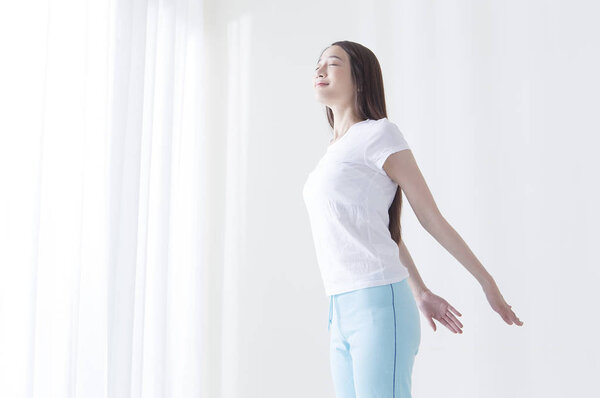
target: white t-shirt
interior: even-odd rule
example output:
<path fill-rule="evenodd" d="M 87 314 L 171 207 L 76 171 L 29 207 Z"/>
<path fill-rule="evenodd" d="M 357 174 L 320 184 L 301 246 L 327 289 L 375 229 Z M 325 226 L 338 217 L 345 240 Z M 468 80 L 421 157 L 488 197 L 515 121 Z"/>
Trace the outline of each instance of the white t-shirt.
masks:
<path fill-rule="evenodd" d="M 313 171 L 309 173 L 303 188 L 303 198 L 308 212 L 318 264 L 327 296 L 364 288 L 398 282 L 409 276 L 408 269 L 400 262 L 399 247 L 390 235 L 388 210 L 394 198 L 398 186 L 387 174 L 382 167 L 387 157 L 393 153 L 410 148 L 399 128 L 386 118 L 377 120 L 367 119 L 352 125 L 343 136 L 329 146 Z"/>

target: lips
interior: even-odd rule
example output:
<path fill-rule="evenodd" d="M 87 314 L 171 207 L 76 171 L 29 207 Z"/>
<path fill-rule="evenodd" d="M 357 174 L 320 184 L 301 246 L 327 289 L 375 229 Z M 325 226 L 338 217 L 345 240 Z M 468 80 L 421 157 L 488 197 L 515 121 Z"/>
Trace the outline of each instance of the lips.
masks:
<path fill-rule="evenodd" d="M 320 82 L 322 83 L 317 83 L 316 86 L 319 86 L 328 85 L 328 83 L 324 83 Z"/>

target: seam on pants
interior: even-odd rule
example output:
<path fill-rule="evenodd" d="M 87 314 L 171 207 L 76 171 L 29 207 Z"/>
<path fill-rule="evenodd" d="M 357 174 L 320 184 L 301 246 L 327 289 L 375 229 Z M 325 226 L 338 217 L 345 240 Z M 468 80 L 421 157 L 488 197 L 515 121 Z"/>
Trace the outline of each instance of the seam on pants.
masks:
<path fill-rule="evenodd" d="M 395 397 L 395 380 L 396 360 L 396 333 L 397 335 L 396 328 L 396 316 L 395 312 L 394 295 L 393 284 L 390 284 L 390 286 L 392 294 L 392 305 L 394 317 L 394 361 L 393 382 L 393 395 L 391 396 Z"/>
<path fill-rule="evenodd" d="M 333 295 L 331 295 L 330 298 L 329 314 L 328 325 L 328 332 L 330 329 L 330 327 L 332 319 L 332 309 L 333 299 Z"/>

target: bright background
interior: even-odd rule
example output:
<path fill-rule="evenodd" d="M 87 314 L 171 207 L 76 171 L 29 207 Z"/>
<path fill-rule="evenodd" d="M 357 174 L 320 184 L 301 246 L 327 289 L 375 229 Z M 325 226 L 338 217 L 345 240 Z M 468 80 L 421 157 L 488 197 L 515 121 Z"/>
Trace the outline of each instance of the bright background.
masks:
<path fill-rule="evenodd" d="M 321 282 L 301 192 L 305 179 L 324 152 L 330 134 L 323 106 L 315 100 L 311 79 L 319 52 L 336 40 L 357 41 L 375 52 L 383 69 L 389 119 L 401 127 L 441 211 L 492 275 L 524 326 L 507 325 L 489 306 L 476 280 L 420 226 L 406 199 L 403 208 L 403 237 L 427 286 L 462 312 L 463 335 L 454 334 L 440 324 L 435 333 L 422 318 L 422 339 L 413 374 L 413 397 L 598 397 L 597 375 L 600 371 L 597 305 L 600 299 L 599 222 L 600 46 L 599 4 L 588 1 L 412 1 L 252 2 L 211 0 L 149 1 L 5 1 L 0 7 L 0 369 L 0 397 L 333 397 L 328 348 L 328 301 Z"/>

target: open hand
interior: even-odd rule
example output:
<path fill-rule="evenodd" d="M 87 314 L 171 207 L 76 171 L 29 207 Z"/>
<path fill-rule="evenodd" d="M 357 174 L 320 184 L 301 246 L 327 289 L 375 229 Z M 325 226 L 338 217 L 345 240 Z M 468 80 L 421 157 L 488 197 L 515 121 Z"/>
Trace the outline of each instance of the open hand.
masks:
<path fill-rule="evenodd" d="M 493 310 L 497 312 L 502 318 L 506 323 L 510 325 L 514 323 L 519 326 L 523 326 L 523 322 L 518 318 L 511 308 L 512 306 L 508 305 L 504 299 L 497 286 L 492 280 L 482 285 L 485 294 L 487 299 Z"/>
<path fill-rule="evenodd" d="M 444 299 L 434 294 L 430 291 L 426 289 L 416 300 L 419 309 L 429 322 L 434 331 L 436 331 L 436 326 L 432 319 L 437 320 L 453 332 L 462 334 L 462 324 L 451 311 L 455 312 L 458 316 L 462 315 Z"/>

